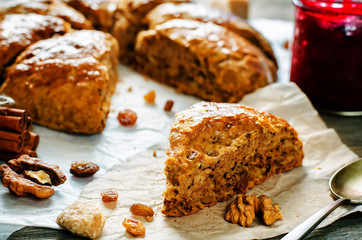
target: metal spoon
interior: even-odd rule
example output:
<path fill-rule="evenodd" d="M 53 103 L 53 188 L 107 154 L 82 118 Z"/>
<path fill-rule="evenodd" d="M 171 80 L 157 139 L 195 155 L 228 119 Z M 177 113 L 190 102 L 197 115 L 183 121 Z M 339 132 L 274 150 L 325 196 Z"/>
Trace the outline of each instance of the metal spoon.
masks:
<path fill-rule="evenodd" d="M 337 199 L 332 203 L 328 205 L 313 215 L 298 226 L 282 238 L 281 240 L 290 240 L 303 239 L 326 217 L 335 209 L 344 202 L 346 202 L 358 204 L 362 204 L 362 158 L 341 168 L 335 172 L 329 181 L 329 187 L 331 192 Z"/>

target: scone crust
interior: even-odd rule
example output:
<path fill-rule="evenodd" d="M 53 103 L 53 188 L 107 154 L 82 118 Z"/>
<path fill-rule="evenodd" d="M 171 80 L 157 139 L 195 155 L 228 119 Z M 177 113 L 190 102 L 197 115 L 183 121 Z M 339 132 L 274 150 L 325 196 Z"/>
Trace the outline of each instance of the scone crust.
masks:
<path fill-rule="evenodd" d="M 117 12 L 119 8 L 119 4 L 124 0 L 63 0 L 68 4 L 82 13 L 90 20 L 95 28 L 106 32 L 110 32 L 117 16 Z"/>
<path fill-rule="evenodd" d="M 32 117 L 34 122 L 55 129 L 75 133 L 91 134 L 100 132 L 104 129 L 107 116 L 109 111 L 110 99 L 114 91 L 117 80 L 118 46 L 115 39 L 111 35 L 99 31 L 87 30 L 82 30 L 38 42 L 32 45 L 17 58 L 16 63 L 11 66 L 8 72 L 8 76 L 0 91 L 14 98 L 17 106 L 26 109 Z"/>
<path fill-rule="evenodd" d="M 0 16 L 0 74 L 2 75 L 7 65 L 14 61 L 18 54 L 19 54 L 28 46 L 36 41 L 48 38 L 56 34 L 64 34 L 70 31 L 70 25 L 61 19 L 56 17 L 39 15 L 37 14 L 9 14 L 9 15 Z"/>
<path fill-rule="evenodd" d="M 156 26 L 152 29 L 139 33 L 136 44 L 136 51 L 139 56 L 139 71 L 150 76 L 156 80 L 174 87 L 179 91 L 192 95 L 195 95 L 205 100 L 217 102 L 237 102 L 246 94 L 275 81 L 277 69 L 274 63 L 269 59 L 256 47 L 247 40 L 228 29 L 210 22 L 206 23 L 194 20 L 172 19 Z"/>
<path fill-rule="evenodd" d="M 76 10 L 70 7 L 66 4 L 60 0 L 12 0 L 0 4 L 0 15 L 15 13 L 22 14 L 32 13 L 57 17 L 61 18 L 71 24 L 72 28 L 81 30 L 82 29 L 93 29 L 91 22 L 82 14 Z"/>
<path fill-rule="evenodd" d="M 182 112 L 178 113 L 170 132 L 170 143 L 167 153 L 168 157 L 165 163 L 165 169 L 167 188 L 164 194 L 164 203 L 162 211 L 166 216 L 177 216 L 188 215 L 199 211 L 220 201 L 226 201 L 238 193 L 245 193 L 251 188 L 265 181 L 272 175 L 290 170 L 301 165 L 303 157 L 302 143 L 298 138 L 297 132 L 284 120 L 269 113 L 261 112 L 251 108 L 236 104 L 201 102 Z"/>
<path fill-rule="evenodd" d="M 269 42 L 258 32 L 248 24 L 245 20 L 227 12 L 225 12 L 219 9 L 202 4 L 192 3 L 183 3 L 177 4 L 170 2 L 159 5 L 150 11 L 143 20 L 150 28 L 154 28 L 158 25 L 172 19 L 187 19 L 205 22 L 212 22 L 218 25 L 223 26 L 233 31 L 239 35 L 245 38 L 263 51 L 264 54 L 274 63 L 276 68 L 278 65 L 273 50 Z"/>

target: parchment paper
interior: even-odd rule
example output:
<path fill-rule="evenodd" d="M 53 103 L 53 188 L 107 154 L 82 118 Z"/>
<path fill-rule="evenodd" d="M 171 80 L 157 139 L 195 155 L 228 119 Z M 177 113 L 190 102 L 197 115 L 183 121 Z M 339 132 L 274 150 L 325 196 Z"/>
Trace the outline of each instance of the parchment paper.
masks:
<path fill-rule="evenodd" d="M 193 215 L 175 218 L 167 218 L 160 213 L 163 199 L 161 195 L 165 188 L 165 178 L 163 172 L 167 142 L 151 148 L 133 157 L 129 158 L 127 162 L 117 165 L 101 177 L 85 187 L 81 194 L 79 199 L 96 204 L 108 218 L 101 239 L 120 239 L 130 237 L 122 227 L 122 222 L 125 217 L 130 218 L 134 217 L 129 211 L 129 207 L 134 203 L 142 203 L 153 207 L 157 211 L 153 222 L 143 221 L 147 230 L 146 239 L 247 239 L 272 237 L 288 231 L 302 221 L 329 203 L 333 201 L 328 188 L 328 180 L 332 173 L 342 165 L 357 159 L 357 156 L 342 143 L 335 131 L 326 127 L 303 93 L 293 84 L 281 84 L 277 83 L 266 87 L 246 97 L 241 103 L 261 110 L 270 112 L 286 119 L 298 132 L 300 137 L 304 144 L 305 158 L 302 166 L 291 171 L 272 177 L 266 182 L 253 189 L 250 193 L 258 196 L 264 194 L 270 196 L 274 203 L 279 203 L 284 220 L 278 221 L 268 228 L 256 220 L 249 228 L 244 228 L 236 224 L 227 223 L 224 219 L 225 209 L 228 202 L 220 203 Z M 121 195 L 114 209 L 104 205 L 100 197 L 101 192 L 109 189 L 116 189 Z M 328 224 L 337 219 L 356 206 L 351 205 L 339 208 L 321 226 Z M 157 157 L 152 157 L 155 150 Z"/>
<path fill-rule="evenodd" d="M 0 186 L 0 239 L 5 239 L 15 230 L 24 226 L 41 226 L 58 228 L 55 219 L 64 207 L 76 200 L 84 187 L 90 183 L 80 197 L 98 203 L 108 217 L 104 236 L 123 236 L 125 230 L 119 223 L 127 216 L 130 203 L 143 202 L 156 207 L 162 203 L 161 193 L 164 189 L 163 162 L 165 157 L 163 153 L 166 146 L 170 127 L 176 112 L 183 110 L 200 99 L 173 92 L 172 89 L 149 80 L 123 66 L 119 66 L 121 81 L 112 100 L 111 110 L 105 131 L 101 134 L 86 136 L 73 135 L 55 131 L 39 126 L 34 125 L 34 131 L 40 135 L 40 144 L 38 150 L 39 159 L 58 164 L 68 177 L 64 184 L 57 187 L 55 193 L 51 198 L 41 200 L 30 197 L 18 197 L 10 194 L 6 188 Z M 222 212 L 226 203 L 219 204 L 189 217 L 166 219 L 158 213 L 153 222 L 145 223 L 147 230 L 147 238 L 170 238 L 171 232 L 175 238 L 200 238 L 211 234 L 213 238 L 224 238 L 226 233 L 247 240 L 246 234 L 251 230 L 254 238 L 274 235 L 293 227 L 307 216 L 331 201 L 327 184 L 330 173 L 346 162 L 353 161 L 357 157 L 342 144 L 334 130 L 325 128 L 324 124 L 308 102 L 304 105 L 299 101 L 305 97 L 293 86 L 276 84 L 263 89 L 245 98 L 242 103 L 283 116 L 296 128 L 305 144 L 306 158 L 303 167 L 292 171 L 295 182 L 284 181 L 288 174 L 275 177 L 254 190 L 256 194 L 267 192 L 281 207 L 285 219 L 278 222 L 272 227 L 267 228 L 256 225 L 248 229 L 224 222 Z M 291 39 L 293 26 L 291 22 L 261 19 L 250 22 L 271 41 L 280 65 L 279 82 L 288 83 L 290 58 L 289 50 L 283 48 L 284 41 Z M 70 165 L 73 160 L 88 160 L 98 164 L 101 170 L 92 178 L 81 179 L 72 177 L 69 171 Z M 104 207 L 99 201 L 99 190 L 113 188 L 116 182 L 122 190 L 117 208 L 112 210 Z M 138 116 L 137 125 L 131 128 L 121 127 L 116 118 L 118 111 L 126 108 L 134 110 Z M 152 106 L 145 103 L 143 96 L 151 90 L 156 90 L 156 103 Z M 175 104 L 171 113 L 163 112 L 163 106 L 167 100 L 174 100 Z M 345 212 L 342 208 L 324 223 L 332 222 Z M 294 192 L 301 192 L 296 199 L 288 200 L 285 195 Z M 152 157 L 154 146 L 160 144 L 157 158 Z M 288 182 L 287 188 L 293 186 L 290 190 L 279 193 L 280 189 Z M 296 210 L 287 208 L 293 202 Z M 129 158 L 139 152 L 143 154 Z M 110 175 L 116 175 L 114 179 L 110 180 Z M 110 228 L 113 222 L 116 230 Z M 99 186 L 93 190 L 89 190 L 93 186 Z M 313 194 L 322 194 L 320 198 Z M 141 176 L 138 181 L 137 174 Z"/>

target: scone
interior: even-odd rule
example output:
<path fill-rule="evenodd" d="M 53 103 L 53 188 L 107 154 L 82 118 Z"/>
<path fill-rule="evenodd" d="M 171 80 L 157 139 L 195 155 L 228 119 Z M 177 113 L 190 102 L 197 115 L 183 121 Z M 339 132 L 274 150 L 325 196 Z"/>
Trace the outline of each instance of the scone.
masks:
<path fill-rule="evenodd" d="M 125 0 L 64 0 L 66 3 L 82 13 L 86 16 L 86 18 L 90 20 L 95 28 L 106 32 L 110 32 L 113 25 L 117 17 L 117 12 L 119 8 L 119 4 Z"/>
<path fill-rule="evenodd" d="M 262 50 L 265 55 L 274 62 L 276 68 L 277 66 L 277 62 L 272 48 L 269 42 L 257 31 L 253 28 L 244 20 L 232 14 L 223 11 L 217 8 L 214 8 L 206 5 L 193 3 L 183 3 L 179 4 L 165 3 L 156 7 L 147 15 L 143 21 L 151 28 L 153 28 L 157 25 L 169 20 L 178 18 L 183 19 L 190 19 L 205 22 L 212 22 L 218 25 L 223 26 L 233 31 L 243 37 Z"/>
<path fill-rule="evenodd" d="M 275 81 L 277 69 L 273 61 L 268 58 L 260 49 L 246 39 L 225 27 L 209 22 L 181 19 L 172 19 L 156 26 L 152 29 L 138 33 L 135 50 L 137 55 L 138 71 L 149 76 L 155 80 L 172 86 L 181 92 L 197 96 L 205 100 L 217 102 L 238 102 L 246 94 Z"/>
<path fill-rule="evenodd" d="M 70 33 L 63 36 L 55 37 L 45 40 L 39 41 L 28 48 L 17 58 L 15 63 L 9 68 L 6 80 L 0 89 L 0 92 L 12 97 L 16 102 L 16 106 L 27 110 L 35 123 L 54 129 L 74 133 L 92 134 L 101 132 L 104 128 L 109 110 L 110 99 L 114 91 L 117 80 L 118 45 L 115 39 L 109 34 L 100 31 L 90 30 L 83 30 Z"/>
<path fill-rule="evenodd" d="M 226 201 L 238 193 L 245 193 L 251 188 L 258 184 L 262 183 L 275 174 L 290 170 L 301 165 L 303 157 L 302 143 L 298 138 L 297 132 L 284 120 L 271 114 L 263 112 L 237 104 L 200 102 L 195 104 L 185 111 L 178 113 L 170 132 L 170 145 L 167 151 L 168 158 L 165 163 L 165 169 L 167 188 L 164 194 L 164 202 L 162 213 L 168 216 L 177 216 L 188 215 L 199 211 L 208 206 L 214 205 L 219 201 Z"/>
<path fill-rule="evenodd" d="M 28 46 L 36 41 L 48 38 L 56 34 L 62 35 L 70 31 L 70 25 L 66 22 L 59 18 L 50 16 L 46 16 L 35 14 L 10 14 L 8 15 L 0 16 L 0 84 L 1 84 L 5 68 L 14 61 L 18 54 L 19 54 Z"/>
<path fill-rule="evenodd" d="M 132 32 L 134 28 L 134 23 L 130 21 L 126 16 L 125 8 L 126 2 L 125 0 L 96 0 L 98 1 L 90 0 L 64 0 L 68 4 L 81 12 L 91 21 L 95 28 L 102 31 L 111 33 L 115 37 L 119 44 L 120 55 L 122 60 L 126 52 L 127 46 L 130 42 L 129 37 L 134 35 L 137 33 Z M 127 61 L 121 61 L 125 63 Z M 131 39 L 134 40 L 134 37 Z"/>
<path fill-rule="evenodd" d="M 28 13 L 36 13 L 36 14 L 53 16 L 62 18 L 63 19 L 71 24 L 72 28 L 77 29 L 93 29 L 92 25 L 89 20 L 86 19 L 84 15 L 69 6 L 60 0 L 12 0 L 0 4 L 0 15 L 8 14 L 13 13 L 23 14 Z"/>
<path fill-rule="evenodd" d="M 121 62 L 128 64 L 135 64 L 134 48 L 135 44 L 134 43 L 136 39 L 138 32 L 147 28 L 143 21 L 143 19 L 149 11 L 150 11 L 158 5 L 163 3 L 170 2 L 175 3 L 188 2 L 188 0 L 123 0 L 120 1 L 118 14 L 111 31 L 111 34 L 116 38 L 119 43 L 121 51 L 120 58 Z"/>

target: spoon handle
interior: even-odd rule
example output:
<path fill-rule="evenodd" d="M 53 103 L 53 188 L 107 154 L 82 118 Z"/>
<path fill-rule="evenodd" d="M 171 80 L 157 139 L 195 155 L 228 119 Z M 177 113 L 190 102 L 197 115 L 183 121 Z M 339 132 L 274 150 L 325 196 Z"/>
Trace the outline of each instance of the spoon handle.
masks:
<path fill-rule="evenodd" d="M 348 200 L 346 199 L 341 198 L 336 200 L 317 212 L 302 223 L 282 238 L 281 240 L 290 240 L 303 239 L 325 218 L 335 209 L 343 202 Z"/>

